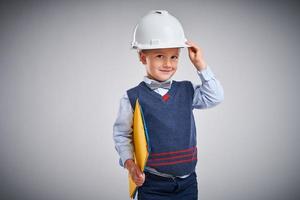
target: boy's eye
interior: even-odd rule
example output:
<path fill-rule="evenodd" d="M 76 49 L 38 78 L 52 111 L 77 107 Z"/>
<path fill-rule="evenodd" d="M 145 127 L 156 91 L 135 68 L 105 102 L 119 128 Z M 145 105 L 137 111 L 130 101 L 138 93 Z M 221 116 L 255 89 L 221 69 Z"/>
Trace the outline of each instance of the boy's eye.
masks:
<path fill-rule="evenodd" d="M 174 59 L 178 59 L 178 57 L 177 56 L 173 56 L 170 58 Z"/>
<path fill-rule="evenodd" d="M 164 56 L 160 55 L 157 55 L 158 58 L 162 58 Z"/>

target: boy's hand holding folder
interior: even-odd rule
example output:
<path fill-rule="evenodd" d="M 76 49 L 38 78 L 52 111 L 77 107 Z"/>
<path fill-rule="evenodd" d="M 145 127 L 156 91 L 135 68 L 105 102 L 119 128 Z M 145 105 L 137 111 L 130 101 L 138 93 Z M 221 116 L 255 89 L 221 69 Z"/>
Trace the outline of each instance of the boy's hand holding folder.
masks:
<path fill-rule="evenodd" d="M 128 171 L 132 179 L 137 186 L 142 186 L 145 180 L 145 175 L 140 169 L 134 162 L 134 161 L 130 159 L 125 162 L 125 167 Z"/>

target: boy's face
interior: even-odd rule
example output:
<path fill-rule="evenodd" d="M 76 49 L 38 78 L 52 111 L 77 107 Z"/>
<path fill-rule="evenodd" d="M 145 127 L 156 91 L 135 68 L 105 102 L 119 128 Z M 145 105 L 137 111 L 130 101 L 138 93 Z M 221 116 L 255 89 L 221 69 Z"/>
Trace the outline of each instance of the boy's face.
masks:
<path fill-rule="evenodd" d="M 180 48 L 166 48 L 162 49 L 159 49 L 143 50 L 139 53 L 140 59 L 141 62 L 145 65 L 148 77 L 158 81 L 164 81 L 169 79 L 173 76 L 177 69 L 178 60 L 180 52 Z"/>

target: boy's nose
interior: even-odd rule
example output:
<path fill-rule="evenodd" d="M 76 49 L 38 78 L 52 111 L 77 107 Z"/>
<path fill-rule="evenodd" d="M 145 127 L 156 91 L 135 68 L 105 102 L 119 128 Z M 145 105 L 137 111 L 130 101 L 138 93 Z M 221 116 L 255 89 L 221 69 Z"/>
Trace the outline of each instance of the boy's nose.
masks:
<path fill-rule="evenodd" d="M 164 67 L 169 68 L 171 67 L 171 61 L 168 59 L 167 58 L 164 62 Z"/>

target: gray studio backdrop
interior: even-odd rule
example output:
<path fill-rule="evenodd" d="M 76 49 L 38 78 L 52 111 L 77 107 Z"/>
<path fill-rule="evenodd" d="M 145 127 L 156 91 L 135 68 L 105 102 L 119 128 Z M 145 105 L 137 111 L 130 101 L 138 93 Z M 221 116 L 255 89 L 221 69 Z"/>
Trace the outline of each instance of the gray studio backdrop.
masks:
<path fill-rule="evenodd" d="M 199 158 L 197 169 L 199 185 L 199 200 L 292 200 L 300 198 L 300 183 L 299 88 L 300 81 L 299 56 L 300 49 L 299 34 L 299 5 L 288 1 L 235 1 L 231 0 L 175 1 L 137 1 L 31 1 L 1 2 L 0 19 L 0 193 L 0 199 L 45 200 L 71 200 L 128 199 L 127 186 L 127 172 L 118 165 L 118 158 L 112 138 L 112 127 L 118 111 L 120 99 L 127 89 L 139 83 L 144 75 L 144 68 L 137 58 L 137 53 L 129 48 L 134 27 L 140 17 L 153 9 L 166 9 L 180 20 L 185 30 L 187 38 L 196 42 L 202 47 L 206 60 L 224 87 L 225 99 L 223 103 L 213 109 L 195 110 L 196 122 L 198 134 Z M 180 80 L 190 80 L 196 83 L 200 82 L 184 48 L 181 54 L 178 72 L 174 78 Z"/>

